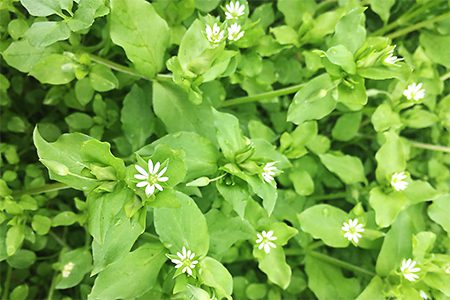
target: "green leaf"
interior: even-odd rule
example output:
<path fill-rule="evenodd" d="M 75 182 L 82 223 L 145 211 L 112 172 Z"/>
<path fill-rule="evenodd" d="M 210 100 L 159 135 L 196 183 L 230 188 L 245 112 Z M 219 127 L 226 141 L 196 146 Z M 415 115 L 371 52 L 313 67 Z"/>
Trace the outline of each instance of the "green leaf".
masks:
<path fill-rule="evenodd" d="M 11 227 L 7 230 L 5 242 L 6 246 L 6 252 L 8 256 L 10 256 L 14 255 L 17 251 L 21 247 L 25 237 L 24 233 L 24 229 L 23 226 L 17 225 Z"/>
<path fill-rule="evenodd" d="M 7 49 L 3 51 L 2 55 L 6 62 L 11 66 L 17 69 L 22 72 L 28 72 L 32 70 L 33 66 L 39 62 L 51 53 L 55 52 L 55 49 L 49 47 L 45 48 L 35 47 L 30 44 L 28 40 L 23 40 L 12 42 Z"/>
<path fill-rule="evenodd" d="M 417 108 L 413 108 L 404 113 L 402 116 L 403 121 L 406 126 L 410 128 L 419 128 L 417 129 L 429 127 L 433 125 L 438 122 L 439 122 L 439 117 L 433 113 L 432 113 L 428 111 Z"/>
<path fill-rule="evenodd" d="M 356 299 L 357 300 L 384 300 L 387 298 L 379 291 L 383 291 L 384 285 L 383 281 L 380 277 L 376 276 L 375 275 L 363 291 Z"/>
<path fill-rule="evenodd" d="M 380 187 L 375 187 L 370 191 L 369 202 L 372 207 L 375 211 L 376 215 L 376 223 L 382 228 L 390 226 L 396 219 L 400 212 L 404 210 L 409 204 L 408 198 L 402 193 L 392 192 L 394 193 L 385 194 Z"/>
<path fill-rule="evenodd" d="M 420 33 L 420 44 L 424 47 L 426 55 L 434 62 L 443 65 L 448 68 L 450 68 L 450 58 L 448 54 L 447 48 L 450 43 L 450 35 L 444 36 L 425 31 Z"/>
<path fill-rule="evenodd" d="M 395 3 L 395 0 L 387 0 L 383 1 L 371 0 L 370 2 L 370 6 L 373 11 L 378 14 L 385 24 L 386 24 L 389 19 L 390 14 L 390 10 Z"/>
<path fill-rule="evenodd" d="M 196 255 L 201 257 L 207 254 L 209 247 L 209 237 L 206 220 L 203 214 L 192 199 L 186 195 L 180 192 L 176 192 L 175 195 L 180 204 L 179 208 L 154 208 L 154 222 L 156 231 L 159 236 L 161 241 L 174 253 L 181 251 L 183 246 L 196 253 Z"/>
<path fill-rule="evenodd" d="M 234 217 L 230 218 L 218 210 L 212 209 L 206 215 L 207 224 L 210 237 L 210 244 L 209 255 L 219 258 L 230 249 L 232 245 L 241 240 L 245 240 L 253 238 L 254 236 L 253 228 L 245 221 L 239 217 Z"/>
<path fill-rule="evenodd" d="M 323 74 L 311 80 L 295 94 L 293 101 L 289 107 L 287 120 L 298 125 L 306 121 L 322 119 L 335 109 L 336 103 L 330 92 L 334 86 L 329 75 Z"/>
<path fill-rule="evenodd" d="M 428 231 L 422 231 L 424 232 L 420 232 L 413 237 L 413 255 L 416 260 L 420 261 L 424 260 L 427 255 L 433 250 L 434 244 L 436 240 L 436 234 L 432 232 Z"/>
<path fill-rule="evenodd" d="M 29 291 L 29 288 L 27 284 L 22 284 L 17 286 L 16 286 L 12 292 L 11 291 L 10 298 L 12 300 L 23 300 L 27 299 Z"/>
<path fill-rule="evenodd" d="M 93 119 L 88 115 L 84 113 L 76 112 L 72 114 L 71 114 L 66 117 L 65 116 L 65 121 L 69 126 L 72 130 L 80 130 L 87 129 L 91 128 L 94 124 Z"/>
<path fill-rule="evenodd" d="M 168 45 L 170 32 L 166 21 L 158 15 L 151 4 L 144 0 L 111 0 L 111 27 L 110 31 L 112 41 L 123 48 L 128 58 L 134 63 L 135 67 L 140 73 L 149 78 L 152 78 L 163 68 L 165 51 Z"/>
<path fill-rule="evenodd" d="M 231 185 L 227 185 L 220 182 L 218 182 L 216 186 L 218 191 L 228 203 L 232 206 L 234 211 L 237 213 L 240 218 L 244 218 L 246 206 L 248 200 L 251 196 L 248 190 L 248 188 L 238 184 Z"/>
<path fill-rule="evenodd" d="M 390 179 L 393 173 L 398 172 L 404 171 L 406 167 L 407 155 L 403 143 L 395 132 L 385 132 L 384 135 L 385 141 L 377 152 L 375 156 L 377 163 L 376 176 L 378 181 L 382 182 Z"/>
<path fill-rule="evenodd" d="M 46 47 L 56 42 L 68 39 L 70 35 L 70 30 L 66 23 L 62 22 L 46 21 L 41 22 L 36 22 L 29 28 L 25 34 L 25 38 L 27 38 L 32 46 L 39 47 Z"/>
<path fill-rule="evenodd" d="M 283 289 L 286 289 L 289 285 L 291 278 L 292 272 L 290 266 L 286 262 L 285 254 L 283 248 L 279 246 L 271 249 L 269 254 L 265 253 L 263 250 L 259 250 L 256 244 L 253 249 L 253 255 L 258 261 L 258 265 L 259 269 L 265 273 L 270 281 L 274 283 Z"/>
<path fill-rule="evenodd" d="M 307 14 L 312 15 L 314 14 L 317 3 L 313 0 L 278 0 L 277 3 L 277 7 L 279 11 L 281 11 L 284 16 L 287 25 L 296 28 L 302 21 L 302 16 Z"/>
<path fill-rule="evenodd" d="M 90 69 L 89 77 L 92 88 L 96 91 L 100 92 L 104 92 L 112 90 L 119 86 L 118 80 L 112 71 L 107 67 L 102 65 L 96 64 Z"/>
<path fill-rule="evenodd" d="M 195 132 L 207 138 L 216 145 L 217 143 L 217 136 L 215 127 L 210 125 L 214 124 L 214 118 L 210 106 L 205 103 L 199 105 L 195 105 L 186 100 L 188 96 L 183 90 L 173 83 L 160 83 L 154 80 L 153 85 L 153 102 L 155 114 L 161 119 L 169 133 L 175 133 L 181 131 L 186 131 Z"/>
<path fill-rule="evenodd" d="M 344 79 L 342 83 L 339 84 L 337 89 L 338 93 L 337 101 L 343 104 L 352 111 L 360 110 L 367 104 L 368 98 L 366 93 L 365 84 L 365 80 L 361 76 L 355 75 L 357 76 L 350 76 Z"/>
<path fill-rule="evenodd" d="M 279 44 L 284 45 L 294 45 L 298 48 L 300 46 L 298 33 L 291 27 L 284 25 L 276 27 L 270 28 L 270 33 L 274 34 L 275 38 Z"/>
<path fill-rule="evenodd" d="M 356 65 L 352 54 L 347 48 L 342 45 L 338 45 L 328 49 L 325 53 L 326 56 L 333 64 L 341 66 L 344 71 L 350 74 L 355 74 L 356 70 Z"/>
<path fill-rule="evenodd" d="M 311 256 L 307 255 L 305 259 L 305 270 L 308 277 L 308 286 L 313 291 L 317 298 L 322 300 L 331 299 L 339 300 L 354 299 L 356 298 L 360 291 L 360 286 L 357 278 L 345 278 L 340 269 L 324 262 Z"/>
<path fill-rule="evenodd" d="M 34 215 L 33 218 L 32 224 L 31 224 L 34 231 L 40 235 L 44 235 L 48 233 L 52 224 L 52 223 L 51 219 L 45 216 L 41 215 Z"/>
<path fill-rule="evenodd" d="M 336 25 L 335 33 L 332 39 L 332 45 L 342 45 L 346 47 L 350 52 L 354 53 L 361 47 L 365 40 L 366 36 L 365 21 L 365 17 L 364 12 L 365 8 L 355 8 L 350 11 L 343 17 L 339 21 Z"/>
<path fill-rule="evenodd" d="M 215 288 L 217 292 L 219 298 L 226 297 L 231 300 L 231 296 L 233 289 L 233 280 L 231 275 L 225 267 L 218 261 L 210 257 L 204 257 L 200 262 L 199 266 L 201 269 L 199 277 L 205 285 Z"/>
<path fill-rule="evenodd" d="M 362 112 L 351 112 L 341 115 L 337 120 L 332 130 L 332 137 L 339 141 L 349 141 L 354 138 L 357 134 L 359 129 L 362 117 Z"/>
<path fill-rule="evenodd" d="M 154 130 L 155 122 L 155 118 L 151 109 L 150 99 L 138 85 L 134 85 L 131 90 L 124 99 L 123 106 L 121 112 L 121 117 L 122 129 L 127 139 L 130 143 L 134 152 L 145 144 L 146 140 L 151 136 Z"/>
<path fill-rule="evenodd" d="M 94 193 L 90 193 L 87 200 L 89 216 L 88 224 L 89 232 L 94 238 L 92 243 L 94 264 L 94 268 L 91 274 L 96 274 L 102 271 L 110 264 L 121 258 L 124 254 L 128 253 L 139 236 L 144 232 L 145 226 L 146 213 L 144 209 L 135 214 L 132 218 L 128 218 L 124 209 L 124 205 L 135 197 L 133 192 L 129 189 L 118 186 L 114 192 L 101 194 Z"/>
<path fill-rule="evenodd" d="M 412 254 L 413 221 L 406 211 L 405 213 L 400 214 L 396 221 L 386 235 L 376 263 L 376 273 L 380 276 L 386 276 L 393 270 L 399 268 L 402 259 L 410 258 Z"/>
<path fill-rule="evenodd" d="M 220 148 L 222 150 L 223 154 L 228 161 L 234 162 L 236 154 L 247 146 L 247 144 L 243 136 L 240 128 L 238 119 L 234 116 L 230 114 L 217 111 L 213 109 L 214 124 L 216 128 L 217 132 L 217 137 Z"/>
<path fill-rule="evenodd" d="M 88 299 L 129 299 L 136 298 L 144 294 L 151 289 L 156 284 L 156 280 L 160 270 L 166 260 L 165 251 L 163 247 L 159 244 L 145 244 L 132 252 L 125 254 L 121 258 L 110 265 L 102 272 L 98 276 L 95 281 L 94 285 Z"/>
<path fill-rule="evenodd" d="M 70 58 L 64 55 L 60 54 L 51 54 L 46 56 L 33 65 L 30 71 L 30 75 L 31 75 L 37 79 L 42 83 L 46 83 L 50 84 L 57 85 L 67 84 L 75 78 L 74 71 L 74 64 Z"/>
<path fill-rule="evenodd" d="M 442 226 L 449 236 L 450 236 L 450 218 L 448 218 L 448 213 L 450 210 L 450 196 L 446 195 L 438 198 L 434 200 L 432 204 L 428 207 L 428 214 L 431 219 L 438 224 Z"/>
<path fill-rule="evenodd" d="M 340 209 L 330 205 L 324 204 L 320 204 L 308 208 L 298 215 L 302 230 L 310 234 L 315 238 L 321 239 L 325 244 L 332 247 L 341 248 L 347 247 L 349 245 L 349 241 L 345 238 L 341 228 L 344 222 L 348 221 L 348 217 L 346 213 Z"/>
<path fill-rule="evenodd" d="M 187 169 L 187 175 L 185 179 L 186 181 L 201 177 L 215 174 L 217 170 L 218 151 L 210 141 L 204 137 L 194 132 L 186 132 L 182 131 L 177 133 L 169 134 L 155 141 L 151 144 L 140 149 L 137 153 L 142 156 L 149 156 L 153 153 L 153 149 L 159 145 L 169 145 L 172 149 L 183 151 L 185 155 L 183 159 Z"/>
<path fill-rule="evenodd" d="M 385 131 L 391 128 L 394 129 L 400 128 L 403 125 L 398 114 L 392 110 L 391 106 L 387 103 L 382 103 L 377 107 L 372 115 L 371 120 L 375 130 L 379 132 Z"/>
<path fill-rule="evenodd" d="M 67 23 L 71 30 L 75 32 L 84 30 L 90 27 L 93 23 L 95 18 L 107 13 L 109 9 L 105 5 L 105 0 L 79 0 L 77 9 L 73 17 L 68 20 Z M 99 13 L 103 11 L 105 13 Z"/>
<path fill-rule="evenodd" d="M 297 194 L 304 196 L 311 195 L 314 191 L 314 182 L 310 175 L 307 171 L 303 170 L 297 170 L 299 171 L 290 172 L 289 177 L 292 182 L 294 186 L 294 189 Z"/>
<path fill-rule="evenodd" d="M 344 155 L 340 156 L 327 153 L 319 155 L 321 161 L 325 166 L 329 170 L 338 176 L 344 183 L 349 184 L 353 184 L 359 182 L 367 182 L 364 174 L 364 168 L 361 161 L 358 157 L 348 155 Z"/>
<path fill-rule="evenodd" d="M 67 277 L 59 276 L 57 280 L 56 289 L 65 289 L 73 287 L 79 284 L 83 279 L 85 275 L 91 271 L 92 267 L 92 259 L 90 251 L 83 248 L 79 248 L 62 254 L 60 260 L 61 268 L 62 272 L 67 264 L 73 264 L 73 267 Z"/>
<path fill-rule="evenodd" d="M 85 105 L 89 103 L 92 99 L 94 95 L 94 91 L 92 87 L 88 78 L 84 78 L 76 82 L 74 92 L 75 90 L 75 95 L 79 103 L 84 106 Z"/>
<path fill-rule="evenodd" d="M 35 16 L 44 17 L 55 14 L 62 15 L 62 11 L 61 8 L 65 8 L 63 1 L 59 0 L 20 0 L 21 4 L 26 8 L 31 15 Z"/>

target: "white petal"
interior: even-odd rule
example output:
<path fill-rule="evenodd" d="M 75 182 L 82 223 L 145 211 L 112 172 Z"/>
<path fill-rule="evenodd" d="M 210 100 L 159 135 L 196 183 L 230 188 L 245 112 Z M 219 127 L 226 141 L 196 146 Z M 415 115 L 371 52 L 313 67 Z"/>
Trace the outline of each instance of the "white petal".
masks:
<path fill-rule="evenodd" d="M 148 184 L 145 190 L 146 195 L 149 196 L 153 194 L 155 190 L 155 186 L 153 185 Z"/>
<path fill-rule="evenodd" d="M 160 182 L 166 182 L 170 179 L 167 177 L 161 177 L 156 179 Z"/>
<path fill-rule="evenodd" d="M 140 188 L 145 186 L 149 185 L 149 183 L 145 181 L 140 181 L 142 182 L 139 182 L 135 185 Z"/>
<path fill-rule="evenodd" d="M 140 166 L 139 165 L 135 165 L 136 170 L 143 175 L 144 175 L 148 177 L 148 175 L 147 171 Z"/>
<path fill-rule="evenodd" d="M 165 167 L 158 173 L 158 177 L 162 176 L 167 170 L 167 166 Z"/>
<path fill-rule="evenodd" d="M 181 261 L 177 259 L 171 259 L 171 262 L 178 265 L 183 263 L 181 262 L 183 261 Z"/>
<path fill-rule="evenodd" d="M 149 159 L 148 164 L 148 169 L 150 174 L 154 173 L 153 172 L 153 163 L 151 159 Z"/>
<path fill-rule="evenodd" d="M 260 243 L 258 247 L 259 251 L 260 250 L 266 245 L 264 243 Z"/>
<path fill-rule="evenodd" d="M 162 186 L 157 183 L 154 184 L 154 185 L 159 191 L 163 191 L 163 190 Z"/>
<path fill-rule="evenodd" d="M 137 174 L 133 176 L 135 177 L 133 178 L 140 180 L 146 180 L 148 179 L 148 175 Z"/>
<path fill-rule="evenodd" d="M 271 249 L 270 250 L 270 246 L 267 244 L 264 245 L 264 250 L 266 254 L 269 254 Z"/>
<path fill-rule="evenodd" d="M 182 260 L 185 260 L 187 258 L 183 255 L 181 254 L 183 253 L 177 252 L 177 256 Z"/>
<path fill-rule="evenodd" d="M 159 163 L 161 162 L 156 162 L 156 163 L 153 170 L 153 174 L 157 174 L 159 170 L 161 164 Z"/>

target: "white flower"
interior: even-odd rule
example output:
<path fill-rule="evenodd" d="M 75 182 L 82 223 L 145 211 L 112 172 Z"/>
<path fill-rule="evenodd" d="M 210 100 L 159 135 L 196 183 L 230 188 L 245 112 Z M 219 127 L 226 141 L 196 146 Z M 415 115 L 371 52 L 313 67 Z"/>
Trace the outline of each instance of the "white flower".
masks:
<path fill-rule="evenodd" d="M 177 252 L 177 255 L 179 259 L 171 259 L 171 261 L 175 264 L 175 268 L 177 269 L 182 268 L 182 273 L 186 273 L 191 276 L 192 276 L 192 271 L 195 267 L 198 262 L 198 260 L 194 260 L 195 254 L 195 253 L 190 250 L 188 250 L 183 245 L 182 252 Z"/>
<path fill-rule="evenodd" d="M 419 101 L 425 97 L 425 89 L 422 88 L 423 84 L 424 83 L 413 83 L 409 85 L 408 86 L 406 90 L 404 90 L 403 95 L 409 100 Z"/>
<path fill-rule="evenodd" d="M 225 34 L 224 30 L 221 30 L 217 23 L 214 23 L 213 27 L 209 26 L 211 25 L 206 25 L 206 26 L 205 30 L 208 41 L 214 44 L 218 44 L 224 39 L 225 35 Z"/>
<path fill-rule="evenodd" d="M 73 262 L 68 262 L 68 263 L 64 265 L 62 272 L 62 277 L 65 278 L 69 277 L 75 265 Z"/>
<path fill-rule="evenodd" d="M 344 237 L 348 239 L 349 241 L 353 241 L 356 245 L 358 243 L 360 238 L 362 237 L 361 233 L 365 231 L 363 225 L 358 223 L 358 219 L 356 217 L 354 220 L 350 219 L 346 222 L 344 222 L 342 227 L 341 229 L 345 232 Z"/>
<path fill-rule="evenodd" d="M 163 191 L 163 187 L 158 182 L 165 182 L 170 179 L 167 177 L 162 177 L 165 172 L 167 171 L 167 167 L 165 167 L 159 171 L 161 165 L 158 161 L 154 166 L 151 159 L 149 159 L 148 164 L 148 173 L 145 169 L 138 165 L 134 165 L 139 174 L 134 175 L 134 179 L 143 180 L 139 182 L 135 185 L 140 188 L 145 186 L 145 192 L 147 196 L 151 196 L 155 192 L 155 188 L 159 190 L 159 191 Z"/>
<path fill-rule="evenodd" d="M 388 56 L 383 60 L 384 63 L 390 65 L 394 65 L 398 62 L 403 60 L 403 58 L 400 58 L 394 55 L 393 55 L 395 47 L 395 45 L 393 49 L 392 49 L 388 52 Z"/>
<path fill-rule="evenodd" d="M 427 300 L 429 299 L 428 295 L 422 290 L 419 291 L 419 292 L 422 299 Z"/>
<path fill-rule="evenodd" d="M 392 175 L 390 185 L 397 191 L 402 191 L 406 189 L 409 183 L 406 180 L 408 177 L 406 173 L 404 172 L 397 172 Z"/>
<path fill-rule="evenodd" d="M 244 15 L 245 7 L 245 5 L 240 5 L 239 1 L 233 2 L 232 0 L 229 4 L 225 5 L 225 11 L 226 19 L 236 19 L 243 15 Z"/>
<path fill-rule="evenodd" d="M 419 277 L 416 273 L 421 271 L 422 270 L 418 267 L 415 267 L 417 263 L 411 259 L 405 260 L 407 259 L 403 259 L 402 262 L 400 269 L 401 272 L 405 279 L 406 279 L 410 281 L 416 281 Z"/>
<path fill-rule="evenodd" d="M 272 248 L 276 249 L 276 244 L 272 242 L 278 239 L 276 238 L 278 237 L 273 236 L 274 232 L 271 230 L 267 232 L 265 231 L 260 232 L 262 233 L 257 233 L 257 237 L 256 244 L 258 244 L 258 249 L 261 250 L 264 248 L 265 253 L 269 254 L 271 249 Z"/>
<path fill-rule="evenodd" d="M 276 162 L 268 162 L 270 163 L 266 163 L 263 168 L 263 172 L 260 174 L 267 183 L 271 183 L 274 182 L 274 176 L 276 176 L 276 173 L 279 172 L 278 168 L 275 166 Z"/>
<path fill-rule="evenodd" d="M 231 41 L 237 41 L 243 37 L 244 35 L 244 31 L 241 31 L 241 27 L 239 24 L 235 23 L 228 28 L 228 39 Z"/>

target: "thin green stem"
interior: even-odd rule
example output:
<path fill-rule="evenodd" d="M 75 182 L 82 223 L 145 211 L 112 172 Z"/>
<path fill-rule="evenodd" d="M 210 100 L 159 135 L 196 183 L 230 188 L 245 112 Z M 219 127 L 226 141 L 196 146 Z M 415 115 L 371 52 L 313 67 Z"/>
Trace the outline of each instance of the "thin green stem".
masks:
<path fill-rule="evenodd" d="M 435 151 L 442 152 L 450 153 L 450 147 L 439 145 L 430 144 L 418 142 L 413 141 L 409 140 L 410 145 L 413 147 L 418 148 Z"/>
<path fill-rule="evenodd" d="M 318 201 L 321 200 L 329 200 L 339 198 L 344 198 L 348 195 L 347 194 L 346 192 L 338 192 L 340 193 L 335 193 L 323 195 L 311 196 L 310 199 Z"/>
<path fill-rule="evenodd" d="M 60 246 L 71 249 L 70 248 L 67 244 L 66 242 L 53 232 L 51 231 L 49 231 L 49 234 Z"/>
<path fill-rule="evenodd" d="M 417 7 L 413 7 L 393 22 L 377 30 L 370 35 L 375 36 L 379 36 L 385 34 L 385 33 L 390 31 L 395 28 L 404 24 L 410 20 L 424 12 L 427 9 L 435 5 L 439 1 L 430 1 L 418 8 Z"/>
<path fill-rule="evenodd" d="M 152 79 L 145 76 L 139 73 L 135 70 L 126 66 L 124 66 L 104 58 L 98 56 L 93 54 L 88 54 L 91 60 L 96 63 L 103 65 L 113 70 L 126 74 L 146 80 L 151 81 Z M 170 74 L 157 74 L 155 78 L 157 80 L 161 81 L 165 81 L 172 80 L 172 75 Z"/>
<path fill-rule="evenodd" d="M 264 99 L 275 97 L 279 96 L 292 94 L 297 92 L 299 90 L 304 86 L 304 83 L 300 84 L 299 84 L 284 88 L 268 92 L 247 96 L 236 98 L 230 99 L 223 102 L 220 106 L 221 107 L 227 107 L 242 104 L 254 102 Z"/>
<path fill-rule="evenodd" d="M 13 192 L 13 197 L 19 197 L 25 194 L 30 194 L 30 195 L 34 194 L 38 194 L 55 191 L 66 189 L 70 188 L 71 187 L 63 183 L 50 183 L 52 184 L 47 184 L 43 186 L 39 187 L 21 191 Z"/>
<path fill-rule="evenodd" d="M 306 254 L 308 255 L 315 258 L 332 265 L 348 270 L 355 272 L 356 272 L 367 275 L 372 277 L 376 275 L 375 273 L 371 271 L 366 269 L 349 263 L 329 256 L 325 254 L 314 251 L 311 251 Z"/>
<path fill-rule="evenodd" d="M 387 35 L 387 37 L 393 39 L 407 34 L 437 22 L 442 21 L 450 17 L 450 12 L 437 16 L 435 16 L 429 19 L 409 26 L 400 30 L 399 30 Z"/>
<path fill-rule="evenodd" d="M 52 300 L 53 298 L 55 288 L 56 284 L 56 274 L 54 274 L 54 275 L 51 282 L 51 286 L 50 286 L 47 298 L 47 300 Z"/>
<path fill-rule="evenodd" d="M 445 81 L 450 78 L 450 71 L 446 73 L 441 76 L 440 79 L 441 81 Z"/>
<path fill-rule="evenodd" d="M 2 296 L 2 300 L 8 300 L 9 298 L 10 285 L 12 273 L 12 267 L 9 265 L 8 264 L 7 271 L 4 286 L 3 294 Z"/>

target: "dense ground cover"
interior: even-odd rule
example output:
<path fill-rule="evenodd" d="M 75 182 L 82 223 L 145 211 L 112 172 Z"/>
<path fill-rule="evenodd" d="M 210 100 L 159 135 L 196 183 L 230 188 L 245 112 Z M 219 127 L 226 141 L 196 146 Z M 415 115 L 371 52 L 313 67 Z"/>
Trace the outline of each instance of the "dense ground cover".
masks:
<path fill-rule="evenodd" d="M 450 197 L 449 193 L 450 61 L 450 3 L 442 0 L 316 0 L 241 1 L 198 0 L 4 0 L 0 2 L 0 137 L 0 299 L 343 299 L 450 299 Z"/>

